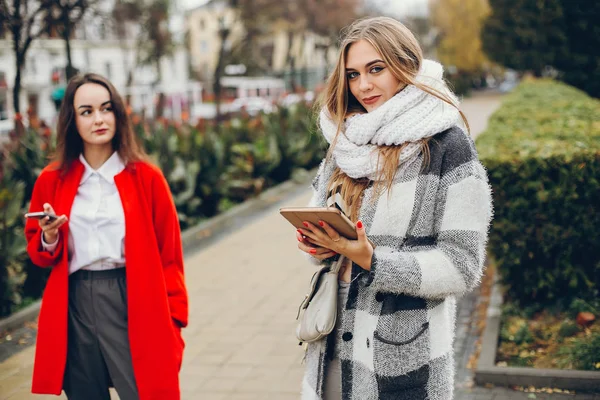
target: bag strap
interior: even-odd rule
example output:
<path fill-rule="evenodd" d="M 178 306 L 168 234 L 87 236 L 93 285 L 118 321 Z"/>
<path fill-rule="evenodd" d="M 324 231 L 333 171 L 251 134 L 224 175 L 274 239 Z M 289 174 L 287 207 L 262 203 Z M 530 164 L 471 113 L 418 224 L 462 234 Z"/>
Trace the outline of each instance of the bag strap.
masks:
<path fill-rule="evenodd" d="M 345 261 L 346 257 L 340 254 L 340 258 L 335 262 L 329 268 L 329 271 L 325 272 L 325 273 L 337 275 L 341 267 Z M 314 295 L 313 288 L 310 289 L 311 293 L 307 293 L 298 308 L 296 320 L 299 318 L 300 313 L 302 309 L 305 309 L 312 298 L 311 295 Z M 322 274 L 324 269 L 328 268 L 327 266 L 322 266 L 321 270 L 317 270 L 313 275 L 313 277 L 311 280 L 311 286 L 313 283 L 318 284 L 314 281 L 319 279 L 318 275 Z"/>
<path fill-rule="evenodd" d="M 339 259 L 335 262 L 332 265 L 331 269 L 329 273 L 333 273 L 337 274 L 342 266 L 346 260 L 346 257 L 342 255 L 340 255 Z"/>

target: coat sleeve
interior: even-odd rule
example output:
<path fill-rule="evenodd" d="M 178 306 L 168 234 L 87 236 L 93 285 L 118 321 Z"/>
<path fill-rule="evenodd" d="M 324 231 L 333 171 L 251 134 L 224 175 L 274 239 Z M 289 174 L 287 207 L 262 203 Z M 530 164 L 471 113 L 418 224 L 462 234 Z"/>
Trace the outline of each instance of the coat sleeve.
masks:
<path fill-rule="evenodd" d="M 184 277 L 183 254 L 180 228 L 177 213 L 170 189 L 162 173 L 158 170 L 153 179 L 153 217 L 155 234 L 157 239 L 163 270 L 171 316 L 175 324 L 179 327 L 185 327 L 188 323 L 188 297 Z"/>
<path fill-rule="evenodd" d="M 318 169 L 317 173 L 311 184 L 312 195 L 307 207 L 317 207 L 318 200 L 319 196 L 318 191 L 320 187 L 324 168 L 325 166 L 325 160 L 323 160 L 320 165 Z M 303 251 L 299 250 L 303 255 L 311 264 L 316 265 L 323 265 L 331 263 L 333 261 L 333 257 L 322 261 Z"/>
<path fill-rule="evenodd" d="M 61 256 L 63 246 L 59 242 L 63 240 L 59 234 L 59 241 L 58 246 L 54 252 L 45 251 L 42 245 L 42 231 L 37 220 L 33 219 L 27 219 L 25 225 L 25 234 L 27 242 L 27 251 L 33 263 L 38 266 L 44 268 L 53 266 L 57 263 Z M 51 189 L 53 185 L 48 173 L 42 172 L 36 181 L 34 185 L 32 196 L 29 208 L 29 212 L 43 211 L 43 204 L 47 202 L 52 203 Z"/>
<path fill-rule="evenodd" d="M 488 230 L 492 215 L 491 191 L 484 168 L 476 158 L 442 176 L 437 192 L 434 216 L 435 225 L 433 239 L 427 243 L 419 243 L 415 241 L 414 245 L 405 244 L 396 248 L 383 246 L 375 248 L 366 285 L 380 291 L 410 295 L 425 298 L 443 298 L 449 295 L 461 295 L 475 287 L 479 282 L 482 274 Z"/>

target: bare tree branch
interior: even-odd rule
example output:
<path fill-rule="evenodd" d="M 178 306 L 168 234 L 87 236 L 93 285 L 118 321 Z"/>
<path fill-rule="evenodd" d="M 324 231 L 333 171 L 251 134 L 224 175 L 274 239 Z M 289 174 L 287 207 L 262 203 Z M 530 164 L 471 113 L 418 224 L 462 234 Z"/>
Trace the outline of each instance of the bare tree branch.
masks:
<path fill-rule="evenodd" d="M 16 71 L 13 89 L 13 107 L 16 113 L 20 113 L 20 105 L 19 101 L 21 86 L 21 76 L 26 54 L 32 42 L 40 36 L 44 30 L 43 23 L 39 20 L 43 10 L 43 4 L 40 2 L 31 3 L 30 1 L 12 0 L 12 11 L 10 1 L 2 0 L 1 4 L 7 19 L 7 26 L 10 28 L 13 51 L 15 56 L 15 63 Z M 30 3 L 35 6 L 31 12 L 30 8 Z M 37 30 L 33 30 L 34 26 Z"/>

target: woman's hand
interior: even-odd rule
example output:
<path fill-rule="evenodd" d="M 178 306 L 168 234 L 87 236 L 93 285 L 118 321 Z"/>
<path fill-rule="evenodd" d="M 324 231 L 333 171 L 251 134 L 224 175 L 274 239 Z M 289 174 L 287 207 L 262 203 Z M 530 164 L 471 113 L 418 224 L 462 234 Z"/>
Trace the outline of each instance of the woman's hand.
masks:
<path fill-rule="evenodd" d="M 318 221 L 321 229 L 310 223 L 305 221 L 303 223 L 306 229 L 298 229 L 299 234 L 305 236 L 309 244 L 328 251 L 341 254 L 366 270 L 370 270 L 371 266 L 371 261 L 374 249 L 372 244 L 368 239 L 363 224 L 359 220 L 356 224 L 357 240 L 350 240 L 343 237 L 328 224 L 323 221 Z"/>
<path fill-rule="evenodd" d="M 303 251 L 307 253 L 321 261 L 334 256 L 337 254 L 329 249 L 312 245 L 310 243 L 307 239 L 302 233 L 303 232 L 298 228 L 296 235 L 298 242 L 298 248 Z"/>
<path fill-rule="evenodd" d="M 43 239 L 47 244 L 51 244 L 55 243 L 58 239 L 59 232 L 59 228 L 67 221 L 66 215 L 61 215 L 55 220 L 51 222 L 48 217 L 39 220 L 39 225 L 42 230 L 43 234 Z M 55 214 L 53 207 L 48 203 L 43 204 L 44 212 L 51 214 Z"/>

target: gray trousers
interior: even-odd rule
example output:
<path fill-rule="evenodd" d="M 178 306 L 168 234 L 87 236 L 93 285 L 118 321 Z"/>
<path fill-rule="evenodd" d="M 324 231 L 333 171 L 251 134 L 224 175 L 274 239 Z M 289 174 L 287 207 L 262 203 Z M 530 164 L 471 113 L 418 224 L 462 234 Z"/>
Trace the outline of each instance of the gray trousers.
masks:
<path fill-rule="evenodd" d="M 128 318 L 125 267 L 111 270 L 95 271 L 80 270 L 69 276 L 68 342 L 67 364 L 64 377 L 63 388 L 69 400 L 110 400 L 109 387 L 114 386 L 121 400 L 138 400 L 137 388 L 133 371 L 128 334 Z"/>
<path fill-rule="evenodd" d="M 338 346 L 341 340 L 342 328 L 341 324 L 346 302 L 347 301 L 350 283 L 339 281 L 337 305 L 337 317 L 335 327 L 331 334 L 336 336 L 331 344 L 334 345 L 333 359 L 328 361 L 325 372 L 325 378 L 323 398 L 325 400 L 340 400 L 342 397 L 342 390 L 341 361 L 339 357 L 339 351 Z"/>

